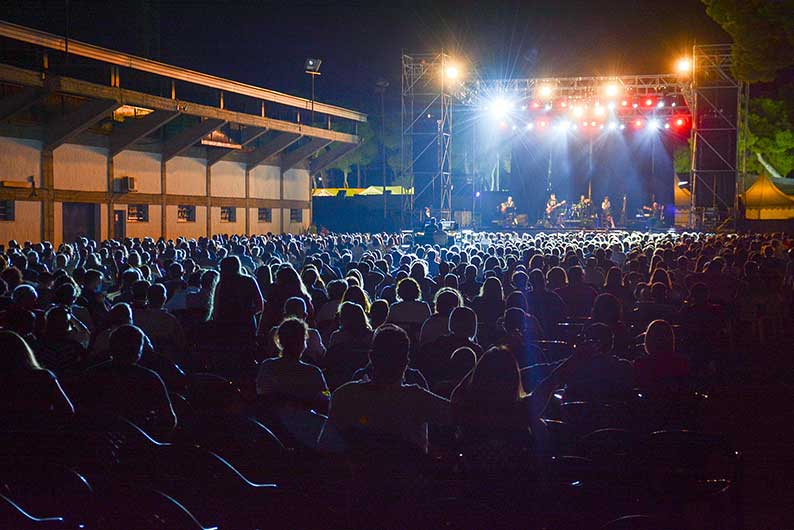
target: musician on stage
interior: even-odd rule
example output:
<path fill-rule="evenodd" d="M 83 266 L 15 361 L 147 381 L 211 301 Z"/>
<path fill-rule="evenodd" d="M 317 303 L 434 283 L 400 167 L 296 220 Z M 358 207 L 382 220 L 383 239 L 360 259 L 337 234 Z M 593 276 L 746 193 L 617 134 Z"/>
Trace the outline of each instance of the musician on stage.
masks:
<path fill-rule="evenodd" d="M 508 196 L 505 202 L 500 203 L 500 212 L 502 215 L 503 226 L 507 227 L 513 225 L 515 222 L 515 214 L 516 208 L 512 196 Z"/>
<path fill-rule="evenodd" d="M 611 203 L 608 196 L 605 196 L 602 202 L 601 208 L 602 212 L 602 226 L 613 229 L 615 228 L 615 225 L 611 209 Z"/>
<path fill-rule="evenodd" d="M 551 193 L 546 204 L 546 212 L 547 220 L 552 227 L 562 227 L 562 225 L 559 213 L 560 213 L 559 209 L 564 205 L 566 201 L 558 201 L 555 193 Z"/>

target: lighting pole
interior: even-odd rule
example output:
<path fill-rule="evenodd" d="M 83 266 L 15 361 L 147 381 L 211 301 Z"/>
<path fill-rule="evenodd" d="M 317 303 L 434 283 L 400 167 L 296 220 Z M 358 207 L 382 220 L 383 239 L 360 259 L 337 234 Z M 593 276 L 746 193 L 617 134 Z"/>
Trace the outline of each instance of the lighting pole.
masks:
<path fill-rule="evenodd" d="M 315 92 L 315 77 L 321 75 L 319 70 L 322 63 L 322 59 L 312 58 L 306 59 L 304 67 L 305 73 L 309 75 L 311 79 L 311 111 L 310 126 L 314 126 L 314 114 Z"/>
<path fill-rule="evenodd" d="M 389 86 L 389 82 L 384 79 L 379 79 L 376 84 L 376 93 L 380 94 L 381 112 L 381 145 L 382 167 L 382 184 L 383 206 L 383 210 L 384 224 L 387 217 L 386 173 L 386 159 L 385 136 L 385 108 L 384 99 L 386 90 Z"/>

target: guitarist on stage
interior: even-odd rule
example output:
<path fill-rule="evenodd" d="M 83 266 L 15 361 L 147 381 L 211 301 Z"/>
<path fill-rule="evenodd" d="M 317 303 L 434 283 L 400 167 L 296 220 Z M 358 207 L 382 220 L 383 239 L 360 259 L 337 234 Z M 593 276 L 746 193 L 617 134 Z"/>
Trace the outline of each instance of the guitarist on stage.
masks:
<path fill-rule="evenodd" d="M 566 201 L 557 202 L 556 193 L 551 193 L 549 198 L 546 204 L 546 211 L 545 209 L 547 220 L 551 227 L 562 227 L 559 214 L 558 209 L 566 204 Z"/>

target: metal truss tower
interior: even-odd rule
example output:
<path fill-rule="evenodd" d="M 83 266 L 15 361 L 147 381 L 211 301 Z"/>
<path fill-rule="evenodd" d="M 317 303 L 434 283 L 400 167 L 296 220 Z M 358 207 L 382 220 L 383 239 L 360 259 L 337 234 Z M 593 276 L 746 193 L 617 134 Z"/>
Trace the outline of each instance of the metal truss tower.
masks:
<path fill-rule="evenodd" d="M 455 82 L 446 75 L 452 65 L 450 57 L 443 52 L 434 54 L 402 55 L 401 123 L 402 130 L 401 149 L 401 164 L 403 181 L 408 188 L 413 188 L 413 193 L 403 194 L 402 227 L 410 227 L 417 219 L 414 215 L 414 207 L 429 207 L 434 210 L 438 208 L 441 218 L 449 219 L 451 215 L 452 175 L 451 151 L 452 137 L 452 94 Z"/>
<path fill-rule="evenodd" d="M 746 127 L 739 126 L 749 101 L 749 84 L 737 80 L 732 72 L 731 45 L 696 45 L 693 49 L 692 63 L 693 67 L 690 100 L 693 118 L 691 134 L 691 190 L 690 227 L 700 229 L 713 229 L 732 217 L 735 221 L 738 211 L 738 197 L 743 191 L 745 157 L 741 135 L 746 134 Z"/>

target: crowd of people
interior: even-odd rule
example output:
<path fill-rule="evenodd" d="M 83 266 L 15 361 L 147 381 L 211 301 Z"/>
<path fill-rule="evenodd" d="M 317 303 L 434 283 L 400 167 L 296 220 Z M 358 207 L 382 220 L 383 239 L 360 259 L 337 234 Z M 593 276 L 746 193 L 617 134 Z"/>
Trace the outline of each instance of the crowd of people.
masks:
<path fill-rule="evenodd" d="M 450 245 L 417 244 L 403 234 L 354 234 L 223 236 L 194 239 L 135 239 L 62 243 L 10 241 L 0 254 L 0 375 L 5 396 L 0 405 L 5 430 L 69 429 L 63 425 L 109 422 L 121 416 L 160 443 L 184 440 L 200 411 L 253 418 L 286 446 L 338 457 L 366 454 L 367 463 L 412 454 L 416 460 L 456 458 L 453 468 L 477 477 L 537 474 L 542 456 L 566 454 L 584 436 L 604 428 L 649 433 L 665 428 L 696 428 L 691 402 L 742 367 L 741 340 L 763 341 L 791 317 L 794 288 L 794 240 L 781 234 L 609 232 L 460 233 Z M 690 400 L 683 414 L 670 413 L 683 395 Z"/>

